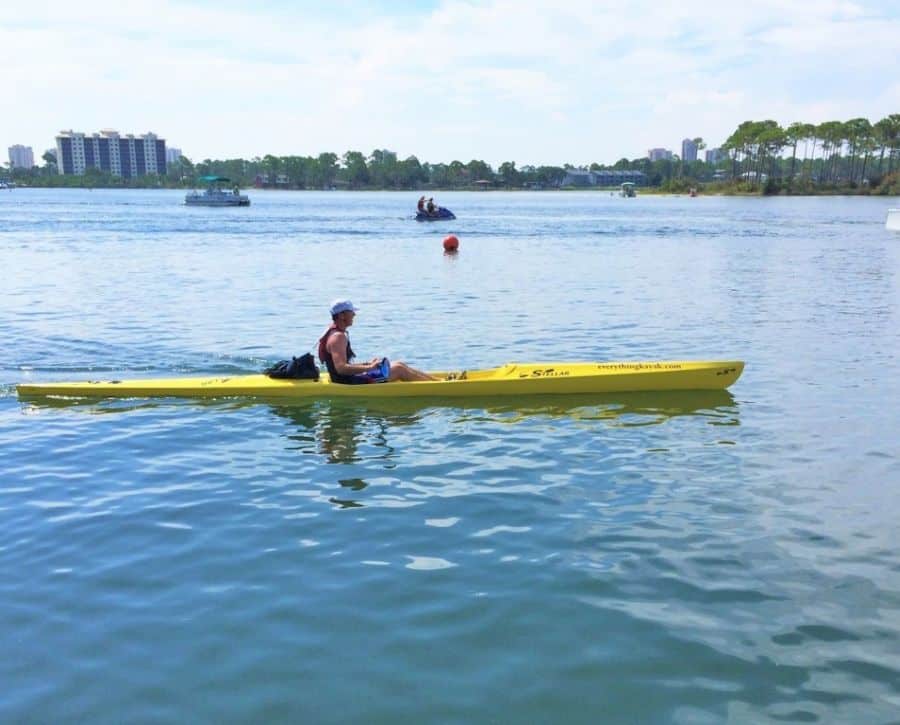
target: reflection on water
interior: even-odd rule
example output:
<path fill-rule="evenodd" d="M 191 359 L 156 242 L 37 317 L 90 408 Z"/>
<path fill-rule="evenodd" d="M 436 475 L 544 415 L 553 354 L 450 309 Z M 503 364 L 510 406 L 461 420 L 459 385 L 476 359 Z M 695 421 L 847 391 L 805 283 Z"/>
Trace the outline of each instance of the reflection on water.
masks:
<path fill-rule="evenodd" d="M 484 409 L 485 414 L 513 423 L 537 416 L 562 417 L 583 421 L 602 420 L 613 426 L 634 426 L 657 425 L 679 416 L 700 415 L 717 420 L 721 424 L 737 424 L 737 405 L 732 395 L 726 391 L 672 391 L 668 392 L 646 392 L 607 394 L 588 396 L 537 396 L 529 399 L 523 404 L 501 399 L 487 403 Z"/>
<path fill-rule="evenodd" d="M 419 420 L 417 412 L 386 414 L 365 406 L 344 405 L 322 401 L 295 406 L 272 405 L 270 409 L 274 413 L 289 420 L 297 426 L 297 431 L 287 437 L 304 445 L 311 440 L 315 442 L 317 452 L 322 455 L 328 464 L 354 463 L 360 459 L 359 446 L 365 442 L 377 452 L 377 457 L 390 458 L 394 452 L 389 442 L 388 432 L 391 427 L 403 426 L 416 424 Z"/>
<path fill-rule="evenodd" d="M 383 448 L 384 457 L 389 459 L 393 452 L 386 432 L 393 427 L 416 425 L 425 417 L 439 411 L 450 412 L 458 416 L 454 420 L 475 425 L 481 422 L 498 422 L 514 424 L 541 417 L 554 418 L 563 417 L 576 421 L 603 421 L 612 426 L 630 427 L 659 425 L 675 417 L 697 415 L 705 418 L 713 425 L 738 425 L 738 404 L 728 391 L 679 391 L 658 393 L 649 392 L 610 394 L 590 396 L 534 396 L 523 401 L 504 398 L 411 400 L 407 399 L 368 401 L 364 404 L 342 401 L 329 401 L 299 406 L 271 406 L 272 412 L 289 419 L 301 430 L 290 438 L 307 442 L 311 431 L 328 463 L 351 463 L 358 460 L 358 446 L 363 439 L 377 448 Z"/>
<path fill-rule="evenodd" d="M 340 486 L 351 489 L 353 491 L 361 491 L 367 487 L 366 482 L 358 478 L 352 478 L 348 479 L 342 479 L 338 481 Z M 363 504 L 353 499 L 349 499 L 334 497 L 330 497 L 330 502 L 342 508 L 362 507 Z"/>
<path fill-rule="evenodd" d="M 414 424 L 431 410 L 458 410 L 461 415 L 470 415 L 473 422 L 482 419 L 502 420 L 513 423 L 538 416 L 606 420 L 619 425 L 655 425 L 677 416 L 694 415 L 720 419 L 722 424 L 737 424 L 738 403 L 727 390 L 614 393 L 587 395 L 546 395 L 521 397 L 423 398 L 317 401 L 304 401 L 294 404 L 249 398 L 148 399 L 144 398 L 94 400 L 50 396 L 20 397 L 24 408 L 81 410 L 89 414 L 112 414 L 131 411 L 161 409 L 171 406 L 192 406 L 206 409 L 235 410 L 266 404 L 275 414 L 291 419 L 302 429 L 313 430 L 321 425 L 325 431 L 334 431 L 334 435 L 325 434 L 335 442 L 345 431 L 369 420 L 380 427 Z M 336 463 L 343 459 L 338 454 Z"/>
<path fill-rule="evenodd" d="M 471 415 L 473 421 L 482 418 L 514 422 L 539 416 L 590 419 L 604 419 L 625 424 L 632 420 L 640 420 L 644 424 L 659 424 L 671 418 L 686 415 L 729 418 L 735 424 L 739 404 L 727 390 L 612 393 L 587 395 L 552 395 L 508 397 L 370 399 L 364 402 L 341 400 L 271 406 L 274 413 L 287 416 L 304 427 L 312 427 L 323 415 L 332 419 L 332 423 L 349 419 L 369 418 L 393 425 L 415 424 L 424 415 L 437 410 L 459 411 L 460 415 Z"/>
<path fill-rule="evenodd" d="M 541 425 L 541 421 L 561 421 L 574 426 L 639 427 L 658 426 L 679 417 L 698 416 L 710 425 L 734 426 L 739 424 L 737 403 L 727 391 L 680 391 L 668 393 L 636 393 L 589 396 L 540 396 L 518 401 L 507 398 L 471 399 L 368 401 L 364 404 L 345 401 L 322 401 L 300 405 L 270 405 L 271 412 L 290 421 L 295 428 L 285 435 L 302 454 L 313 453 L 329 465 L 362 466 L 382 474 L 395 470 L 398 458 L 412 455 L 411 449 L 422 449 L 422 458 L 437 458 L 444 463 L 453 459 L 461 466 L 466 464 L 465 455 L 479 456 L 485 454 L 471 443 L 459 445 L 451 434 L 443 447 L 434 445 L 438 430 L 461 430 L 472 436 L 482 429 L 497 430 L 497 426 Z M 337 479 L 346 494 L 328 499 L 342 508 L 363 506 L 357 494 L 370 485 L 362 475 Z"/>
<path fill-rule="evenodd" d="M 325 500 L 340 508 L 356 508 L 366 505 L 408 505 L 438 490 L 460 492 L 480 487 L 497 490 L 497 486 L 525 479 L 563 449 L 575 452 L 589 443 L 594 456 L 603 446 L 603 429 L 651 429 L 678 420 L 696 418 L 707 426 L 739 426 L 739 405 L 728 391 L 679 391 L 607 394 L 586 396 L 534 396 L 520 399 L 498 398 L 345 401 L 306 401 L 296 404 L 248 399 L 118 399 L 95 401 L 57 398 L 23 401 L 23 411 L 39 415 L 58 410 L 108 418 L 123 417 L 114 426 L 166 428 L 174 421 L 183 420 L 186 410 L 209 419 L 210 424 L 225 429 L 264 425 L 259 412 L 268 412 L 287 422 L 282 451 L 324 465 L 313 482 Z M 458 480 L 460 471 L 484 469 L 478 480 Z M 127 414 L 139 414 L 141 419 L 128 419 Z"/>

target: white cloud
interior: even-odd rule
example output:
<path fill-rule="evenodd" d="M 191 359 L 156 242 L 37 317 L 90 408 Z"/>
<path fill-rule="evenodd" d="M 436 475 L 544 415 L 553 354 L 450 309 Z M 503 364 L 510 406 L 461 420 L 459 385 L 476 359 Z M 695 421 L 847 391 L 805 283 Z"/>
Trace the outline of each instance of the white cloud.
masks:
<path fill-rule="evenodd" d="M 84 0 L 78 3 L 32 2 L 19 6 L 14 18 L 0 26 L 8 89 L 0 117 L 0 144 L 26 143 L 42 151 L 61 127 L 90 131 L 112 126 L 123 132 L 155 131 L 193 157 L 226 157 L 390 148 L 431 161 L 482 158 L 490 162 L 546 163 L 606 161 L 642 155 L 650 145 L 676 148 L 684 136 L 703 136 L 711 146 L 721 142 L 743 119 L 772 117 L 781 122 L 864 116 L 874 120 L 898 110 L 900 14 L 893 4 L 868 2 L 785 3 L 781 1 L 689 3 L 494 0 L 480 3 L 446 0 L 431 12 L 375 17 L 344 13 L 338 22 L 314 4 L 267 6 L 137 0 L 124 5 Z"/>

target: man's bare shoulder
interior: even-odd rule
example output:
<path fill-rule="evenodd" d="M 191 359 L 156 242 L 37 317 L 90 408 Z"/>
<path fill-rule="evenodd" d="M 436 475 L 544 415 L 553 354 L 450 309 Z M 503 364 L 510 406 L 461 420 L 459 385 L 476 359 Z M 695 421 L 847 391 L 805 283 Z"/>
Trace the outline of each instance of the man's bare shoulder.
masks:
<path fill-rule="evenodd" d="M 328 337 L 327 344 L 328 347 L 332 346 L 333 344 L 342 343 L 346 344 L 347 337 L 345 332 L 340 330 L 336 330 Z"/>

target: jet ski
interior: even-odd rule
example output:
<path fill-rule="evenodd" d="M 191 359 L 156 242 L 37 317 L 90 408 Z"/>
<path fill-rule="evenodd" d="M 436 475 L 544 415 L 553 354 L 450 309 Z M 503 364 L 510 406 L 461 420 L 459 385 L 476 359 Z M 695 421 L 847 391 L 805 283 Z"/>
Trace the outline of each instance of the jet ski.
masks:
<path fill-rule="evenodd" d="M 449 220 L 456 219 L 455 214 L 450 210 L 446 208 L 437 206 L 432 213 L 425 211 L 420 211 L 416 213 L 415 219 L 418 221 L 428 221 Z"/>

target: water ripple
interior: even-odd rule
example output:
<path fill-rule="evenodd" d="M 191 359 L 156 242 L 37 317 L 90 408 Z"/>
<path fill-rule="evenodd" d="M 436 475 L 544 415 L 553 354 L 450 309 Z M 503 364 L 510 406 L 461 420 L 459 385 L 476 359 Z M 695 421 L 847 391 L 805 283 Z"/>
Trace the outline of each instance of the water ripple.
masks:
<path fill-rule="evenodd" d="M 187 210 L 176 191 L 18 190 L 0 197 L 0 261 L 6 270 L 0 301 L 0 608 L 4 721 L 103 721 L 133 711 L 150 721 L 447 722 L 893 722 L 900 702 L 900 580 L 893 487 L 898 477 L 898 247 L 883 229 L 885 199 L 620 198 L 588 193 L 445 194 L 459 218 L 451 228 L 413 223 L 405 194 L 257 193 L 246 210 Z M 363 307 L 351 334 L 361 356 L 384 354 L 429 368 L 492 366 L 515 360 L 747 358 L 747 371 L 731 392 L 611 395 L 566 399 L 280 404 L 241 400 L 18 401 L 14 386 L 20 381 L 243 373 L 312 348 L 327 321 L 323 304 L 339 294 Z M 459 255 L 445 258 L 439 240 L 450 230 L 461 238 Z"/>

